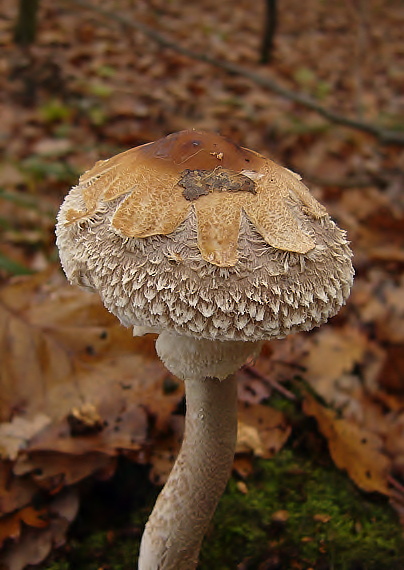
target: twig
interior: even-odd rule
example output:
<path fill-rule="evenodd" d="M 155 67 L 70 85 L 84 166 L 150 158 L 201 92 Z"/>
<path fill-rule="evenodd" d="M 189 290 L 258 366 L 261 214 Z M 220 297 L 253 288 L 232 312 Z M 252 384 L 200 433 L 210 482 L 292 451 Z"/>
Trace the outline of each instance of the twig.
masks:
<path fill-rule="evenodd" d="M 394 489 L 400 493 L 403 498 L 404 495 L 404 486 L 392 476 L 390 475 L 388 475 L 387 479 L 390 484 Z"/>
<path fill-rule="evenodd" d="M 292 392 L 287 389 L 278 382 L 263 375 L 254 367 L 247 364 L 243 366 L 243 370 L 247 371 L 250 375 L 263 381 L 268 384 L 274 389 L 280 393 L 286 398 L 290 400 L 295 401 L 296 397 Z"/>
<path fill-rule="evenodd" d="M 263 87 L 287 99 L 310 109 L 331 122 L 365 132 L 375 137 L 383 144 L 395 144 L 404 145 L 404 133 L 382 128 L 376 125 L 347 117 L 320 105 L 310 97 L 304 94 L 289 90 L 270 78 L 261 75 L 242 66 L 218 59 L 209 55 L 188 49 L 167 38 L 149 26 L 134 20 L 129 20 L 124 17 L 94 5 L 83 0 L 64 0 L 69 5 L 73 4 L 100 14 L 106 18 L 117 22 L 124 27 L 138 30 L 163 47 L 174 51 L 192 59 L 201 61 L 222 69 L 231 74 L 242 76 Z"/>

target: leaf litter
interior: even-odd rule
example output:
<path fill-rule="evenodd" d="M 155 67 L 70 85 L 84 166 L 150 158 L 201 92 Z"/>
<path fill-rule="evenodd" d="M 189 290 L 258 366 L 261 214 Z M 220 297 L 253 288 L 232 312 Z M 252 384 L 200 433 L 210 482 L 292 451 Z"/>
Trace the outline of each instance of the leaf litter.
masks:
<path fill-rule="evenodd" d="M 140 463 L 151 463 L 150 479 L 159 485 L 166 480 L 179 449 L 183 434 L 183 415 L 174 414 L 183 397 L 183 385 L 168 373 L 155 354 L 153 337 L 135 338 L 104 309 L 98 297 L 68 285 L 59 271 L 48 271 L 29 278 L 16 278 L 0 290 L 0 304 L 2 360 L 0 383 L 2 389 L 0 434 L 3 483 L 0 487 L 0 532 L 5 544 L 4 556 L 14 568 L 22 568 L 16 560 L 37 560 L 31 549 L 33 537 L 37 540 L 43 529 L 40 551 L 45 557 L 52 545 L 60 544 L 62 528 L 67 529 L 69 524 L 50 524 L 48 518 L 55 508 L 54 500 L 88 477 L 111 477 L 116 467 L 116 459 L 121 453 Z M 246 402 L 240 408 L 238 453 L 270 458 L 286 443 L 291 429 L 283 413 L 263 405 Z M 39 492 L 45 493 L 49 500 L 45 507 L 37 511 L 32 505 Z M 22 557 L 21 552 L 27 549 L 27 558 Z M 78 501 L 76 493 L 71 500 Z"/>
<path fill-rule="evenodd" d="M 28 278 L 13 278 L 0 289 L 0 533 L 5 546 L 0 555 L 11 570 L 42 560 L 53 547 L 61 544 L 78 508 L 78 484 L 89 477 L 111 478 L 120 454 L 151 466 L 150 479 L 159 484 L 165 481 L 180 446 L 183 432 L 183 386 L 157 361 L 152 338 L 135 339 L 104 310 L 96 296 L 71 288 L 53 268 L 55 255 L 53 229 L 55 213 L 66 188 L 97 160 L 185 127 L 216 129 L 246 146 L 271 156 L 304 175 L 313 192 L 348 233 L 355 254 L 356 282 L 348 305 L 331 323 L 312 333 L 266 344 L 253 367 L 239 372 L 240 421 L 238 451 L 234 466 L 246 493 L 254 456 L 273 457 L 295 430 L 287 414 L 266 405 L 273 395 L 287 400 L 292 392 L 328 442 L 332 458 L 362 490 L 387 494 L 404 524 L 404 264 L 402 178 L 403 148 L 379 145 L 365 133 L 344 130 L 240 77 L 227 74 L 145 40 L 144 35 L 110 24 L 91 11 L 55 7 L 49 0 L 42 0 L 38 39 L 32 61 L 34 99 L 24 102 L 24 83 L 30 85 L 30 68 L 12 44 L 12 23 L 17 8 L 11 3 L 4 10 L 7 16 L 2 19 L 2 109 L 0 220 L 0 277 L 41 271 Z M 308 2 L 305 6 L 288 3 L 280 7 L 280 24 L 272 69 L 264 69 L 256 63 L 264 3 L 240 2 L 237 11 L 227 4 L 204 0 L 198 9 L 176 2 L 118 2 L 122 12 L 172 35 L 181 44 L 276 77 L 294 89 L 312 92 L 323 104 L 354 116 L 357 111 L 368 119 L 398 125 L 402 104 L 397 54 L 401 48 L 402 25 L 394 6 L 381 12 L 377 2 L 369 2 L 365 25 L 357 4 Z M 116 10 L 116 3 L 106 1 L 102 7 Z M 365 30 L 360 44 L 358 30 Z"/>

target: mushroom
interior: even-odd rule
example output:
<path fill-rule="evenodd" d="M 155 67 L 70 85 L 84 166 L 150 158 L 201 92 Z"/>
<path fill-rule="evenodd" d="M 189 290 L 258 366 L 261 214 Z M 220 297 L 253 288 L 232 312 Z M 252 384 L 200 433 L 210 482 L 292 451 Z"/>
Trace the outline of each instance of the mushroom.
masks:
<path fill-rule="evenodd" d="M 117 316 L 123 325 L 133 327 L 134 334 L 158 333 L 156 350 L 166 367 L 185 382 L 187 407 L 184 439 L 180 453 L 147 523 L 140 547 L 139 570 L 195 569 L 203 537 L 230 475 L 236 442 L 237 418 L 235 373 L 247 358 L 257 356 L 263 340 L 278 338 L 320 325 L 337 312 L 347 299 L 353 280 L 352 255 L 344 231 L 340 230 L 296 174 L 253 151 L 241 147 L 215 133 L 186 130 L 122 153 L 108 160 L 100 161 L 80 178 L 79 184 L 67 195 L 59 213 L 56 234 L 63 269 L 71 283 L 91 288 L 99 293 L 107 309 Z"/>

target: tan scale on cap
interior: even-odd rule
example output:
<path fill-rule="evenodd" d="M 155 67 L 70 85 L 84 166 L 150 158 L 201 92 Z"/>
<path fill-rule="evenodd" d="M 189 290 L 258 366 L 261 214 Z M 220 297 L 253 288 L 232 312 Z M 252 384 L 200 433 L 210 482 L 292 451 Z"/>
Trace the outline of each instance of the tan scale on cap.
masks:
<path fill-rule="evenodd" d="M 214 133 L 189 130 L 172 134 L 155 142 L 132 149 L 96 165 L 82 176 L 66 198 L 58 217 L 57 240 L 64 269 L 71 282 L 97 289 L 106 305 L 126 326 L 140 327 L 145 332 L 167 330 L 192 337 L 223 340 L 252 340 L 278 338 L 299 330 L 308 330 L 320 324 L 336 313 L 348 296 L 353 277 L 351 254 L 344 231 L 339 229 L 301 181 L 299 176 L 256 153 L 241 147 Z"/>

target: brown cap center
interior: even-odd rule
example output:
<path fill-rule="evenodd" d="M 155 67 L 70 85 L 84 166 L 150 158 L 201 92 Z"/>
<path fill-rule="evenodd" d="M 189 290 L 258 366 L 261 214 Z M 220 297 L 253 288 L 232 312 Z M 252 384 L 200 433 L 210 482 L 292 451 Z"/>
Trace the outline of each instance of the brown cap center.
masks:
<path fill-rule="evenodd" d="M 153 143 L 148 144 L 138 148 L 138 156 L 145 161 L 160 162 L 164 169 L 180 173 L 186 169 L 193 170 L 212 170 L 219 166 L 225 169 L 240 172 L 245 169 L 252 170 L 259 170 L 265 162 L 264 158 L 257 153 L 241 147 L 222 136 L 210 132 L 186 130 L 168 136 Z"/>

